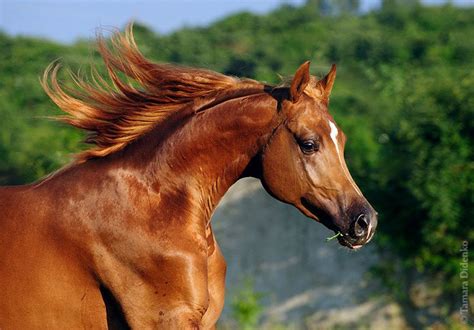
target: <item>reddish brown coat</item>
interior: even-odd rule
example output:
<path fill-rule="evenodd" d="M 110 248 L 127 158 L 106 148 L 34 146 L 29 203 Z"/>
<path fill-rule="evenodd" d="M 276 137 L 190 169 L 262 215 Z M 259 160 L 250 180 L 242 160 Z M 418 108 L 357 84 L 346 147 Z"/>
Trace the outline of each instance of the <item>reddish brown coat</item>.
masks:
<path fill-rule="evenodd" d="M 373 236 L 376 223 L 375 212 L 356 189 L 338 152 L 343 149 L 345 138 L 342 132 L 331 131 L 332 118 L 327 110 L 328 99 L 335 77 L 335 67 L 320 81 L 309 75 L 309 61 L 301 66 L 289 87 L 273 88 L 251 80 L 242 80 L 207 71 L 152 63 L 139 54 L 130 32 L 114 37 L 112 51 L 102 41 L 99 46 L 115 86 L 108 86 L 97 74 L 92 84 L 78 78 L 78 89 L 63 91 L 56 79 L 56 68 L 48 70 L 43 84 L 51 97 L 69 115 L 62 120 L 91 133 L 88 140 L 94 147 L 80 154 L 76 162 L 33 185 L 0 188 L 0 329 L 67 328 L 104 328 L 125 324 L 136 329 L 159 328 L 164 329 L 213 328 L 222 310 L 224 299 L 225 261 L 215 240 L 210 223 L 212 212 L 229 187 L 243 176 L 259 177 L 267 191 L 280 200 L 294 205 L 308 216 L 341 233 L 339 242 L 354 249 L 364 244 Z M 120 80 L 117 71 L 138 82 L 139 87 Z"/>

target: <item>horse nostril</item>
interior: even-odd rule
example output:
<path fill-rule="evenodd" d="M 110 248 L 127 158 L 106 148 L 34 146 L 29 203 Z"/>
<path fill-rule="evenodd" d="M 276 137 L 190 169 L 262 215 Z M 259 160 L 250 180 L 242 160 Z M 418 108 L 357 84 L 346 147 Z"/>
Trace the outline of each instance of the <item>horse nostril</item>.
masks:
<path fill-rule="evenodd" d="M 354 222 L 354 228 L 353 226 L 354 231 L 354 235 L 357 237 L 365 236 L 367 234 L 367 230 L 369 226 L 369 222 L 365 214 L 360 214 Z"/>

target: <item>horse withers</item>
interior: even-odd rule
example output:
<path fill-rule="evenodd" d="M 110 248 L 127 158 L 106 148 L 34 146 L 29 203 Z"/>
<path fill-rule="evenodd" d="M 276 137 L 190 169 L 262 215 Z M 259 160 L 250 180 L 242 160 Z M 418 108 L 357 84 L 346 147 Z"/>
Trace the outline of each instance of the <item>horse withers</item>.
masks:
<path fill-rule="evenodd" d="M 61 120 L 89 132 L 88 141 L 93 147 L 79 154 L 73 163 L 34 184 L 0 188 L 0 329 L 60 328 L 64 329 L 121 327 L 175 329 L 213 329 L 224 305 L 225 261 L 213 234 L 210 219 L 220 199 L 234 182 L 247 175 L 259 178 L 267 191 L 279 200 L 293 205 L 306 215 L 336 232 L 341 245 L 356 249 L 367 243 L 374 234 L 377 222 L 375 212 L 352 179 L 344 160 L 345 136 L 328 111 L 328 104 L 336 73 L 335 65 L 320 81 L 309 74 L 309 62 L 302 64 L 289 85 L 273 87 L 251 80 L 234 78 L 210 71 L 150 62 L 138 51 L 129 28 L 124 34 L 115 34 L 111 46 L 99 39 L 99 47 L 110 76 L 110 84 L 96 73 L 88 80 L 75 76 L 77 88 L 64 90 L 56 77 L 58 66 L 48 67 L 42 84 L 51 98 L 66 114 Z"/>

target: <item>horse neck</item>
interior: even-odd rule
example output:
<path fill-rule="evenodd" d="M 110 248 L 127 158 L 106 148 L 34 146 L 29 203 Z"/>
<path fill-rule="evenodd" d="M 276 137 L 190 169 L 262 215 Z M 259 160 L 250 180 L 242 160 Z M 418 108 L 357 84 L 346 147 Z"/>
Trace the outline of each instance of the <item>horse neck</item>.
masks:
<path fill-rule="evenodd" d="M 269 95 L 262 93 L 227 101 L 192 116 L 180 127 L 167 137 L 161 145 L 149 153 L 153 155 L 142 170 L 152 189 L 161 195 L 161 200 L 168 199 L 174 204 L 188 207 L 179 207 L 182 211 L 187 210 L 202 219 L 209 220 L 220 199 L 230 187 L 234 183 L 241 177 L 251 161 L 259 152 L 268 140 L 279 121 L 277 113 L 277 102 Z M 155 133 L 163 136 L 163 131 Z"/>

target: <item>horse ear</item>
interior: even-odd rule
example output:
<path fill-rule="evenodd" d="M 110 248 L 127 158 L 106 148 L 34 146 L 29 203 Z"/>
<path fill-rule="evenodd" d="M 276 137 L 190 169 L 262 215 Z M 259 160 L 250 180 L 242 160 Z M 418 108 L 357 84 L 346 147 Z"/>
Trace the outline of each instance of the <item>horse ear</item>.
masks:
<path fill-rule="evenodd" d="M 337 65 L 333 64 L 328 74 L 322 79 L 317 82 L 316 87 L 320 89 L 324 98 L 328 99 L 330 95 L 336 76 L 336 66 Z"/>
<path fill-rule="evenodd" d="M 290 89 L 290 99 L 293 103 L 297 102 L 300 97 L 304 91 L 310 80 L 310 74 L 309 69 L 310 65 L 310 61 L 307 61 L 301 65 L 296 72 L 292 81 Z"/>

